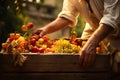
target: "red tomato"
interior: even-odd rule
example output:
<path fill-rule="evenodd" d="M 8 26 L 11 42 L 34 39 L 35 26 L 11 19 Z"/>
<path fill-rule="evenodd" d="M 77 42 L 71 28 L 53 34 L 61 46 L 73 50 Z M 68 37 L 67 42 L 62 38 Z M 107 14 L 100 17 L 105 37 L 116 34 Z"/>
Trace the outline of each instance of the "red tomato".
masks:
<path fill-rule="evenodd" d="M 30 29 L 34 27 L 33 23 L 28 23 L 28 28 Z"/>
<path fill-rule="evenodd" d="M 71 41 L 76 41 L 77 37 L 76 39 L 76 35 L 72 35 L 71 37 Z"/>
<path fill-rule="evenodd" d="M 43 38 L 45 42 L 48 41 L 48 36 L 45 35 L 41 38 Z"/>
<path fill-rule="evenodd" d="M 26 25 L 22 25 L 22 28 L 21 26 L 22 31 L 27 31 L 28 30 Z"/>

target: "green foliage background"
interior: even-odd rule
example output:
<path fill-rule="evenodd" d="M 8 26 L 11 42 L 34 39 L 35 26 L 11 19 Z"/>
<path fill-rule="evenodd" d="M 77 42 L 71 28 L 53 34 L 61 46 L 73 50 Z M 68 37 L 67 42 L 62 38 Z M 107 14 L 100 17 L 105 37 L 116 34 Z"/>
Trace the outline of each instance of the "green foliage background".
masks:
<path fill-rule="evenodd" d="M 78 17 L 78 22 L 76 26 L 74 27 L 73 28 L 74 31 L 76 31 L 76 35 L 79 39 L 80 38 L 83 31 L 85 25 L 85 21 L 83 20 L 81 16 Z"/>
<path fill-rule="evenodd" d="M 10 33 L 15 32 L 17 32 L 21 30 L 20 27 L 23 23 L 24 21 L 23 17 L 25 17 L 24 12 L 23 14 L 24 8 L 22 6 L 23 0 L 0 0 L 0 44 L 6 41 L 6 40 Z M 0 47 L 1 49 L 1 44 Z M 16 1 L 18 2 L 15 2 Z"/>

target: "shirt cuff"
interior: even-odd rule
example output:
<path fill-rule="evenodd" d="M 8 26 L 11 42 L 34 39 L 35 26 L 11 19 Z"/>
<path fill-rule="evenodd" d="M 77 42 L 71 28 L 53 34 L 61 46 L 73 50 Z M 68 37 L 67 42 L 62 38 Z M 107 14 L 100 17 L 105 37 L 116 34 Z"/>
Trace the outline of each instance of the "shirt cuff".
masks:
<path fill-rule="evenodd" d="M 119 32 L 119 28 L 116 22 L 115 21 L 115 20 L 110 19 L 107 17 L 108 18 L 104 17 L 103 17 L 100 22 L 100 24 L 104 24 L 108 25 L 114 29 L 113 34 L 111 34 L 117 36 Z"/>

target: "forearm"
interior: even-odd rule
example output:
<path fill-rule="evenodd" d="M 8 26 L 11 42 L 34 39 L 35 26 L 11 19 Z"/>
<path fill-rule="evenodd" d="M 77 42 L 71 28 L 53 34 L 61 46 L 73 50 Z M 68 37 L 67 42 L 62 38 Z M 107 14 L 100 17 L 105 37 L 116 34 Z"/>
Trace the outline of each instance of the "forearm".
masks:
<path fill-rule="evenodd" d="M 46 34 L 47 34 L 57 31 L 66 27 L 70 24 L 71 24 L 71 21 L 68 20 L 64 18 L 57 18 L 56 20 L 45 26 Z"/>
<path fill-rule="evenodd" d="M 98 28 L 97 30 L 96 28 L 96 30 L 88 40 L 88 43 L 92 43 L 91 42 L 95 44 L 94 46 L 97 46 L 99 43 L 101 41 L 110 34 L 113 30 L 113 28 L 109 26 L 104 24 L 100 24 Z"/>
<path fill-rule="evenodd" d="M 80 52 L 80 57 L 79 61 L 81 66 L 85 67 L 89 67 L 90 66 L 94 63 L 96 55 L 96 48 L 100 41 L 102 40 L 109 35 L 112 30 L 113 32 L 113 28 L 104 24 L 100 24 L 99 26 L 88 40 L 86 44 L 85 43 L 85 47 L 84 45 L 82 49 Z"/>

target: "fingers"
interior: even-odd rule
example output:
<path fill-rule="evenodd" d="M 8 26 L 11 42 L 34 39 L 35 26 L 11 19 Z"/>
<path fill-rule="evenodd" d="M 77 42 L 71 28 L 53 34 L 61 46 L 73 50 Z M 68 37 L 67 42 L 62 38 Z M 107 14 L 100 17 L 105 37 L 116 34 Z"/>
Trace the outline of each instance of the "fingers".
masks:
<path fill-rule="evenodd" d="M 35 34 L 40 36 L 41 37 L 45 35 L 46 33 L 44 29 L 40 28 L 37 29 L 33 31 L 33 36 Z"/>
<path fill-rule="evenodd" d="M 86 69 L 87 68 L 91 67 L 94 63 L 95 59 L 95 55 L 93 54 L 88 54 L 86 58 L 85 56 L 85 60 L 83 65 Z"/>
<path fill-rule="evenodd" d="M 90 55 L 88 54 L 89 55 L 85 55 L 85 57 L 83 61 L 83 64 L 82 64 L 84 68 L 87 68 L 89 63 L 90 63 Z"/>
<path fill-rule="evenodd" d="M 42 30 L 41 29 L 37 29 L 33 31 L 33 34 L 35 34 L 39 35 L 40 34 Z"/>
<path fill-rule="evenodd" d="M 40 31 L 42 32 L 38 35 L 41 37 L 45 35 L 46 35 L 45 31 Z"/>
<path fill-rule="evenodd" d="M 88 64 L 85 65 L 87 68 L 91 66 L 92 65 L 94 61 L 92 60 L 93 56 L 92 54 L 89 54 L 89 56 L 86 62 Z M 92 63 L 92 61 L 93 61 L 93 62 Z"/>
<path fill-rule="evenodd" d="M 79 62 L 80 66 L 82 65 L 84 60 L 85 54 L 84 55 L 81 51 L 79 58 Z"/>
<path fill-rule="evenodd" d="M 94 54 L 92 54 L 91 59 L 91 65 L 94 64 L 96 57 L 96 53 Z"/>
<path fill-rule="evenodd" d="M 92 53 L 90 54 L 89 52 L 89 54 L 84 51 L 83 51 L 80 56 L 79 59 L 79 63 L 81 67 L 85 68 L 89 68 L 89 67 L 93 65 L 91 64 L 93 64 L 95 60 L 96 54 Z"/>

